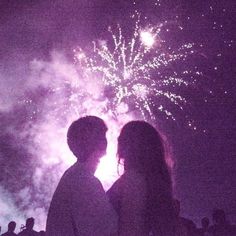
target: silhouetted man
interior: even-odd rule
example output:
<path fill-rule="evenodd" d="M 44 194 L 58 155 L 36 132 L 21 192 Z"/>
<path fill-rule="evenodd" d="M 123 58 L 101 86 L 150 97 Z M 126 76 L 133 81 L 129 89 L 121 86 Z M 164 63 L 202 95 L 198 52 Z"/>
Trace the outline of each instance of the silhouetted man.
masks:
<path fill-rule="evenodd" d="M 14 233 L 16 226 L 16 222 L 12 221 L 8 224 L 8 231 L 5 233 L 1 235 L 4 236 L 15 236 L 18 235 Z"/>
<path fill-rule="evenodd" d="M 34 218 L 28 218 L 26 221 L 26 226 L 24 230 L 17 235 L 22 236 L 38 236 L 38 232 L 37 232 L 33 230 L 34 224 L 35 223 Z"/>
<path fill-rule="evenodd" d="M 174 199 L 174 206 L 176 215 L 179 220 L 179 223 L 183 228 L 184 226 L 187 236 L 195 236 L 197 235 L 197 231 L 196 226 L 193 221 L 185 218 L 181 216 L 180 215 L 180 201 L 176 199 Z"/>
<path fill-rule="evenodd" d="M 203 217 L 205 218 L 202 218 L 201 223 L 202 228 L 198 229 L 198 232 L 199 236 L 210 236 L 209 231 L 208 233 L 210 221 L 209 220 L 207 217 Z"/>
<path fill-rule="evenodd" d="M 117 217 L 113 209 L 108 200 L 104 190 L 99 180 L 94 175 L 95 171 L 100 159 L 106 152 L 107 143 L 106 136 L 107 127 L 100 118 L 92 116 L 88 116 L 79 119 L 70 125 L 67 135 L 67 141 L 70 149 L 77 158 L 77 162 L 65 172 L 60 181 L 53 196 L 48 214 L 46 229 L 46 236 L 53 236 L 103 236 L 115 234 L 117 230 Z"/>
<path fill-rule="evenodd" d="M 215 225 L 210 226 L 209 229 L 210 235 L 215 236 L 235 236 L 236 234 L 234 227 L 227 222 L 226 217 L 224 210 L 220 209 L 215 209 L 213 212 L 212 217 L 214 224 Z"/>

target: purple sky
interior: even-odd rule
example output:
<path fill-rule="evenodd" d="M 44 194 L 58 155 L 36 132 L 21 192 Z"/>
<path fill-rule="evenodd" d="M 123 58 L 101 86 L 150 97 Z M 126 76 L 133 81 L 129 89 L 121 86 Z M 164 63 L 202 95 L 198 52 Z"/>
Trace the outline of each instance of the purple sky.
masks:
<path fill-rule="evenodd" d="M 0 88 L 0 118 L 3 125 L 0 129 L 0 185 L 10 193 L 16 192 L 29 181 L 33 169 L 27 168 L 32 165 L 31 157 L 26 150 L 27 143 L 19 138 L 13 137 L 9 134 L 9 126 L 17 131 L 25 121 L 24 115 L 28 112 L 27 107 L 20 109 L 13 105 L 18 101 L 11 97 L 20 96 L 21 91 L 20 87 L 25 85 L 24 81 L 28 74 L 28 63 L 34 59 L 48 60 L 52 50 L 59 50 L 70 58 L 73 47 L 79 45 L 86 46 L 90 41 L 103 37 L 109 25 L 121 24 L 125 31 L 129 31 L 129 16 L 136 8 L 143 16 L 147 16 L 151 24 L 167 21 L 178 21 L 184 28 L 181 34 L 177 32 L 167 33 L 166 37 L 173 46 L 186 42 L 195 42 L 199 50 L 200 56 L 193 57 L 184 67 L 191 67 L 196 65 L 204 74 L 191 89 L 183 91 L 189 102 L 183 111 L 175 110 L 176 121 L 167 121 L 161 114 L 158 118 L 159 125 L 170 141 L 177 164 L 175 171 L 175 184 L 176 194 L 182 203 L 183 214 L 199 222 L 200 218 L 206 215 L 210 216 L 213 207 L 220 207 L 226 210 L 227 216 L 236 222 L 236 188 L 235 184 L 236 174 L 236 122 L 235 95 L 236 91 L 235 82 L 235 55 L 233 51 L 235 47 L 234 34 L 235 19 L 233 15 L 236 6 L 234 0 L 220 1 L 206 0 L 192 1 L 182 0 L 136 1 L 135 5 L 130 1 L 86 0 L 74 1 L 70 0 L 46 1 L 28 1 L 0 0 Z M 187 128 L 186 119 L 193 119 L 198 131 Z M 12 172 L 18 172 L 18 178 L 13 177 Z M 8 107 L 8 102 L 12 104 L 9 111 Z M 156 8 L 155 3 L 160 4 Z M 40 98 L 36 101 L 40 104 Z"/>

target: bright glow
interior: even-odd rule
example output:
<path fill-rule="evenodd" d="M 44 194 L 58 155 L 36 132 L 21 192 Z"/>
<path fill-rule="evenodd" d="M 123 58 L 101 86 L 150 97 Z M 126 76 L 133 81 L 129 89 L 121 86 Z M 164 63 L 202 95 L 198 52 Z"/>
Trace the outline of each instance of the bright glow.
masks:
<path fill-rule="evenodd" d="M 117 139 L 119 134 L 120 128 L 117 123 L 113 122 L 109 127 L 109 129 L 107 133 L 107 138 L 108 142 L 107 153 L 105 156 L 100 159 L 100 162 L 96 172 L 95 175 L 97 177 L 102 181 L 104 189 L 107 190 L 111 185 L 123 172 L 122 166 L 118 165 L 117 152 Z"/>
<path fill-rule="evenodd" d="M 155 38 L 153 34 L 147 31 L 141 31 L 140 36 L 142 43 L 146 46 L 150 48 L 154 45 L 155 41 Z"/>

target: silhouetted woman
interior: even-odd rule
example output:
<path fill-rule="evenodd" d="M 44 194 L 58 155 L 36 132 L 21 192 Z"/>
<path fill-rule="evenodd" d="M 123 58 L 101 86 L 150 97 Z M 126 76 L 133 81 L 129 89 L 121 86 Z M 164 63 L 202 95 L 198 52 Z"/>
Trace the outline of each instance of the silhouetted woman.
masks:
<path fill-rule="evenodd" d="M 132 121 L 125 125 L 121 131 L 118 141 L 118 153 L 119 159 L 124 161 L 124 173 L 114 184 L 107 193 L 119 217 L 119 235 L 126 236 L 141 236 L 146 235 L 171 236 L 175 235 L 176 227 L 176 222 L 174 209 L 172 199 L 172 186 L 171 179 L 165 159 L 165 152 L 162 138 L 155 128 L 146 122 L 142 121 Z"/>

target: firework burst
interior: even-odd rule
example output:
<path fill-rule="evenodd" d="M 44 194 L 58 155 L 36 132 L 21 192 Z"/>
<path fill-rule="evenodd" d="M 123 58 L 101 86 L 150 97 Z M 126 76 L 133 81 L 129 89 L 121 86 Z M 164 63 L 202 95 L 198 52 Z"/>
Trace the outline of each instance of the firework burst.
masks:
<path fill-rule="evenodd" d="M 74 49 L 75 57 L 75 61 L 84 78 L 92 76 L 97 79 L 93 82 L 102 81 L 105 86 L 104 94 L 109 100 L 107 109 L 111 110 L 115 116 L 119 115 L 120 111 L 139 111 L 144 119 L 155 119 L 154 111 L 158 110 L 165 113 L 167 118 L 175 119 L 171 111 L 165 108 L 165 105 L 160 101 L 159 97 L 164 97 L 176 105 L 181 109 L 186 100 L 183 96 L 179 95 L 174 92 L 170 92 L 170 87 L 187 86 L 190 82 L 179 76 L 177 72 L 173 70 L 170 76 L 162 72 L 164 68 L 171 68 L 172 63 L 176 61 L 181 61 L 186 59 L 188 55 L 194 53 L 193 49 L 193 44 L 188 44 L 182 45 L 175 51 L 168 47 L 166 42 L 160 38 L 164 24 L 161 24 L 155 27 L 151 26 L 144 28 L 140 27 L 140 16 L 135 22 L 134 30 L 131 37 L 125 37 L 119 24 L 114 32 L 110 26 L 108 30 L 111 37 L 111 41 L 105 41 L 93 42 L 93 48 L 92 52 L 86 52 L 80 48 Z"/>

